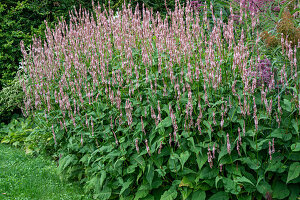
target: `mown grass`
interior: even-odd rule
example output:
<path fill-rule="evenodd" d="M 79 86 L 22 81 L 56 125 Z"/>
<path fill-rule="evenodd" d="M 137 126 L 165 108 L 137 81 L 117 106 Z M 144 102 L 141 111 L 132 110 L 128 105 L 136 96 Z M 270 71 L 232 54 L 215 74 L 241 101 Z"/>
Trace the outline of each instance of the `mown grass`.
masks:
<path fill-rule="evenodd" d="M 61 180 L 55 171 L 57 166 L 51 160 L 41 156 L 35 157 L 26 155 L 21 149 L 14 148 L 8 145 L 0 144 L 0 199 L 9 200 L 57 200 L 69 200 L 92 199 L 85 195 L 84 194 L 83 189 L 77 184 L 65 182 Z"/>

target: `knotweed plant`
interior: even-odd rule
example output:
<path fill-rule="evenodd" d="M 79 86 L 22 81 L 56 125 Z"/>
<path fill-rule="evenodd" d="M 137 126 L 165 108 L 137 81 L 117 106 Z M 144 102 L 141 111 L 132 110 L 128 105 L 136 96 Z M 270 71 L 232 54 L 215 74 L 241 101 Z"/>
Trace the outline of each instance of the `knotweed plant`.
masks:
<path fill-rule="evenodd" d="M 282 47 L 284 54 L 279 58 L 285 63 L 274 68 L 272 58 L 261 54 L 258 45 L 260 38 L 256 26 L 258 22 L 257 16 L 241 12 L 241 20 L 244 24 L 236 25 L 232 16 L 227 23 L 215 17 L 213 5 L 209 9 L 205 2 L 202 9 L 189 2 L 184 6 L 176 2 L 175 9 L 165 18 L 143 7 L 141 12 L 137 5 L 134 11 L 129 5 L 123 7 L 116 17 L 111 9 L 101 10 L 100 6 L 94 7 L 95 18 L 85 10 L 72 12 L 70 22 L 60 21 L 54 29 L 47 28 L 45 41 L 35 37 L 31 46 L 27 51 L 22 43 L 24 80 L 21 84 L 26 95 L 23 112 L 26 116 L 33 115 L 37 124 L 48 134 L 55 152 L 62 155 L 59 168 L 72 178 L 83 182 L 87 191 L 93 191 L 95 198 L 106 199 L 188 199 L 203 199 L 210 197 L 228 199 L 241 199 L 250 196 L 260 199 L 268 194 L 275 198 L 292 198 L 299 194 L 296 186 L 299 181 L 299 138 L 300 93 L 299 74 L 296 56 L 299 46 L 292 46 L 283 38 Z M 212 16 L 207 14 L 210 9 Z M 230 10 L 233 16 L 232 6 Z"/>

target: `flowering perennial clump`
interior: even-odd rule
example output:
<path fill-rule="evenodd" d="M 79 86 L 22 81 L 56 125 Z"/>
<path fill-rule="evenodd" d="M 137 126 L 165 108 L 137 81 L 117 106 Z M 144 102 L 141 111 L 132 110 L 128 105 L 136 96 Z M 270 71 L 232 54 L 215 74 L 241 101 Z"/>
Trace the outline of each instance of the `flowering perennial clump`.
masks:
<path fill-rule="evenodd" d="M 178 190 L 183 194 L 199 193 L 199 188 L 203 188 L 204 195 L 211 196 L 210 188 L 218 187 L 218 183 L 222 178 L 225 191 L 234 195 L 242 195 L 256 191 L 252 186 L 258 185 L 269 186 L 263 178 L 255 182 L 256 169 L 266 167 L 262 164 L 276 160 L 274 137 L 284 138 L 289 136 L 278 135 L 283 129 L 278 128 L 283 118 L 289 116 L 300 118 L 300 98 L 299 90 L 293 90 L 293 94 L 286 97 L 284 92 L 290 93 L 286 87 L 299 88 L 295 46 L 287 45 L 284 38 L 282 44 L 283 51 L 288 52 L 286 66 L 280 66 L 278 76 L 274 75 L 270 58 L 261 60 L 262 55 L 254 53 L 259 36 L 258 32 L 254 31 L 257 21 L 254 15 L 249 19 L 252 29 L 242 29 L 238 31 L 234 28 L 234 18 L 229 19 L 228 24 L 216 18 L 211 5 L 211 21 L 208 14 L 209 9 L 205 3 L 203 7 L 203 19 L 199 14 L 194 2 L 187 2 L 186 6 L 181 6 L 176 0 L 175 10 L 165 19 L 143 7 L 142 13 L 137 6 L 133 12 L 130 6 L 124 6 L 117 18 L 111 9 L 102 11 L 100 6 L 95 7 L 95 19 L 84 9 L 71 15 L 70 23 L 61 20 L 53 31 L 47 25 L 46 42 L 36 37 L 28 52 L 21 42 L 25 79 L 20 79 L 26 96 L 24 100 L 24 115 L 34 115 L 41 127 L 49 127 L 54 140 L 53 145 L 65 155 L 61 160 L 62 171 L 74 165 L 70 173 L 80 172 L 77 177 L 86 183 L 86 190 L 93 190 L 96 196 L 104 199 L 122 197 L 151 198 L 155 195 L 161 195 L 161 200 L 171 196 L 176 198 Z M 256 41 L 248 43 L 247 38 L 250 31 Z M 165 187 L 166 191 L 162 194 L 156 192 L 159 187 Z M 265 159 L 259 157 L 259 152 L 271 156 Z M 268 191 L 259 189 L 264 196 Z M 184 193 L 183 187 L 187 187 L 189 192 Z M 287 71 L 287 66 L 293 66 L 291 71 Z M 293 127 L 299 123 L 293 120 Z M 275 127 L 277 132 L 270 132 Z M 280 79 L 284 86 L 278 84 Z"/>

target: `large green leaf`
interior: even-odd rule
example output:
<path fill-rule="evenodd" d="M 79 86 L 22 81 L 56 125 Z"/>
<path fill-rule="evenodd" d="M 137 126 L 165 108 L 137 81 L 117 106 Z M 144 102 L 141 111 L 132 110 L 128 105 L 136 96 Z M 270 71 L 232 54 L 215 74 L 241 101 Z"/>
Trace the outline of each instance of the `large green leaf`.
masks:
<path fill-rule="evenodd" d="M 169 190 L 165 191 L 161 197 L 161 200 L 174 200 L 177 196 L 177 192 L 175 188 L 176 187 L 171 187 Z"/>
<path fill-rule="evenodd" d="M 138 190 L 136 194 L 135 193 L 135 197 L 134 200 L 138 200 L 142 198 L 144 198 L 149 194 L 149 190 Z"/>
<path fill-rule="evenodd" d="M 257 189 L 263 196 L 266 195 L 267 192 L 272 193 L 272 189 L 270 185 L 270 184 L 263 180 L 259 182 L 257 186 Z"/>
<path fill-rule="evenodd" d="M 184 165 L 188 159 L 190 155 L 189 151 L 184 151 L 186 152 L 182 152 L 180 155 L 180 159 L 179 159 L 182 166 L 182 170 L 184 167 Z"/>
<path fill-rule="evenodd" d="M 171 116 L 170 118 L 169 116 L 167 117 L 159 123 L 157 127 L 155 128 L 158 129 L 162 127 L 170 127 L 172 124 Z"/>
<path fill-rule="evenodd" d="M 193 185 L 193 181 L 192 181 L 186 176 L 184 176 L 179 185 L 179 187 L 186 187 L 193 188 L 194 186 Z"/>
<path fill-rule="evenodd" d="M 285 130 L 281 128 L 278 128 L 273 131 L 271 133 L 268 138 L 278 138 L 282 139 L 285 132 Z"/>
<path fill-rule="evenodd" d="M 290 101 L 286 99 L 284 99 L 284 104 L 282 104 L 282 108 L 289 112 L 291 112 L 292 108 L 291 105 L 291 101 Z"/>
<path fill-rule="evenodd" d="M 241 192 L 241 189 L 238 184 L 229 178 L 224 178 L 222 179 L 223 181 L 225 192 L 228 192 L 236 195 L 239 194 L 240 190 Z"/>
<path fill-rule="evenodd" d="M 149 194 L 150 188 L 149 184 L 145 183 L 147 182 L 145 180 L 144 182 L 139 188 L 136 194 L 135 195 L 135 200 L 137 200 L 145 197 Z"/>
<path fill-rule="evenodd" d="M 205 200 L 206 199 L 206 195 L 205 191 L 198 190 L 192 193 L 192 200 Z"/>
<path fill-rule="evenodd" d="M 280 181 L 275 181 L 273 189 L 273 193 L 272 197 L 276 199 L 284 199 L 289 196 L 290 193 L 288 189 L 287 185 Z"/>
<path fill-rule="evenodd" d="M 145 197 L 140 199 L 143 200 L 154 200 L 154 196 L 150 194 L 149 194 Z"/>
<path fill-rule="evenodd" d="M 259 161 L 255 159 L 250 159 L 249 157 L 246 157 L 238 159 L 249 166 L 248 167 L 254 170 L 255 170 L 259 169 L 261 164 L 260 163 Z"/>
<path fill-rule="evenodd" d="M 218 161 L 220 161 L 224 156 L 228 154 L 228 152 L 226 146 L 227 145 L 222 145 L 221 148 L 221 150 L 218 157 Z"/>
<path fill-rule="evenodd" d="M 296 178 L 300 175 L 300 163 L 298 162 L 296 162 L 292 164 L 291 165 L 289 169 L 288 175 L 286 183 L 287 183 L 292 180 Z"/>
<path fill-rule="evenodd" d="M 296 152 L 300 151 L 300 142 L 296 143 L 291 145 L 291 150 L 294 151 L 298 151 Z"/>
<path fill-rule="evenodd" d="M 297 199 L 299 197 L 300 193 L 300 188 L 298 184 L 289 184 L 288 188 L 289 188 L 291 194 L 290 195 L 289 199 Z"/>
<path fill-rule="evenodd" d="M 152 183 L 154 175 L 154 169 L 153 165 L 149 164 L 148 163 L 148 167 L 146 168 L 148 168 L 146 178 L 149 183 L 150 187 L 152 184 Z"/>
<path fill-rule="evenodd" d="M 300 121 L 299 123 L 300 120 L 295 121 L 297 120 L 293 119 L 291 119 L 293 120 L 291 121 L 292 123 L 293 128 L 294 126 L 295 132 L 295 133 L 299 133 L 299 131 Z M 297 123 L 297 121 L 298 121 L 298 122 Z"/>
<path fill-rule="evenodd" d="M 111 188 L 106 186 L 107 187 L 105 187 L 100 191 L 101 192 L 96 194 L 95 193 L 94 198 L 102 199 L 100 200 L 106 200 L 110 198 L 111 194 Z"/>
<path fill-rule="evenodd" d="M 210 179 L 215 178 L 218 174 L 218 168 L 212 168 L 212 169 L 208 166 L 204 167 L 200 172 L 199 177 L 201 179 Z"/>
<path fill-rule="evenodd" d="M 217 176 L 215 180 L 215 186 L 218 190 L 218 182 L 224 178 L 221 176 Z"/>
<path fill-rule="evenodd" d="M 211 196 L 208 200 L 229 200 L 229 198 L 228 193 L 221 191 L 219 192 L 218 192 Z"/>
<path fill-rule="evenodd" d="M 208 160 L 207 156 L 201 156 L 198 154 L 196 154 L 196 160 L 198 167 L 199 172 L 207 161 Z"/>
<path fill-rule="evenodd" d="M 120 192 L 120 195 L 122 195 L 125 190 L 128 189 L 131 184 L 132 184 L 133 180 L 132 178 L 129 178 L 127 181 L 122 184 L 122 188 Z"/>
<path fill-rule="evenodd" d="M 106 178 L 106 172 L 107 171 L 103 170 L 102 169 L 101 174 L 99 181 L 99 188 L 101 189 Z"/>
<path fill-rule="evenodd" d="M 247 183 L 252 185 L 255 186 L 250 180 L 243 176 L 244 177 L 237 177 L 234 181 L 238 183 Z"/>

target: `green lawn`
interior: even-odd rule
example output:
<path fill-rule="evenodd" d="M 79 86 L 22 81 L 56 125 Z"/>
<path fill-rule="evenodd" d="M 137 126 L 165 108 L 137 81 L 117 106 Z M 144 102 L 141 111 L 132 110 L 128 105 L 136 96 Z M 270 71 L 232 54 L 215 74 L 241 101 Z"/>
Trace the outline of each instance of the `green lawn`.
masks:
<path fill-rule="evenodd" d="M 7 200 L 69 200 L 92 199 L 85 196 L 83 190 L 79 185 L 62 182 L 59 177 L 55 172 L 56 167 L 55 163 L 41 156 L 37 157 L 28 156 L 20 149 L 14 148 L 8 145 L 0 144 L 0 199 Z"/>

